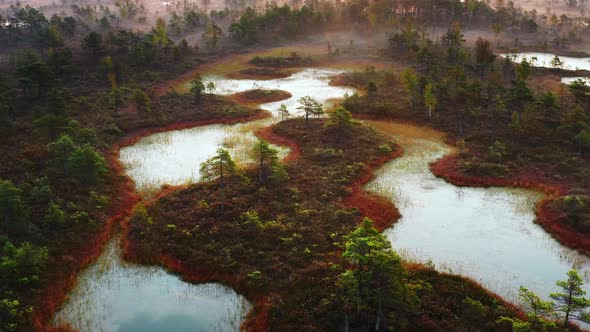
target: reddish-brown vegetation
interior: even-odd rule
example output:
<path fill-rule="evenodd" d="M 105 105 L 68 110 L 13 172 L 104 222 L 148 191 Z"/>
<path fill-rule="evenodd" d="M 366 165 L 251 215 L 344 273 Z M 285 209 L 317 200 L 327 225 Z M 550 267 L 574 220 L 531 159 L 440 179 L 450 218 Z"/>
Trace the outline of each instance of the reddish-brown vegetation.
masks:
<path fill-rule="evenodd" d="M 277 134 L 273 131 L 273 127 L 267 127 L 259 129 L 255 133 L 255 135 L 272 143 L 278 145 L 286 146 L 290 148 L 289 154 L 283 159 L 283 163 L 287 163 L 295 160 L 300 158 L 301 154 L 300 147 L 294 139 L 283 136 Z"/>
<path fill-rule="evenodd" d="M 389 227 L 402 216 L 396 206 L 388 198 L 367 192 L 364 187 L 373 177 L 373 171 L 389 161 L 395 159 L 403 154 L 403 149 L 399 148 L 390 153 L 368 163 L 365 167 L 362 173 L 351 186 L 351 194 L 345 197 L 342 201 L 343 205 L 350 208 L 357 208 L 361 213 L 374 221 L 374 226 L 381 231 Z"/>
<path fill-rule="evenodd" d="M 374 165 L 384 162 L 377 147 L 388 142 L 383 136 L 360 126 L 350 129 L 354 132 L 343 140 L 334 135 L 331 128 L 323 126 L 323 121 L 317 120 L 307 129 L 300 119 L 282 123 L 273 128 L 260 129 L 256 134 L 276 144 L 285 144 L 292 148 L 285 161 L 292 180 L 285 185 L 257 184 L 255 169 L 245 171 L 251 182 L 244 183 L 237 179 L 227 184 L 225 196 L 227 200 L 221 208 L 215 184 L 196 184 L 166 195 L 145 207 L 154 223 L 151 227 L 137 217 L 131 218 L 126 238 L 126 258 L 150 264 L 160 264 L 179 273 L 188 281 L 219 281 L 231 286 L 255 303 L 255 308 L 243 326 L 254 331 L 265 329 L 268 324 L 274 328 L 290 326 L 289 321 L 297 321 L 315 312 L 292 307 L 313 292 L 312 301 L 319 303 L 335 291 L 333 278 L 338 277 L 330 271 L 330 264 L 337 263 L 340 250 L 326 234 L 343 234 L 359 221 L 360 214 L 330 205 L 336 198 L 349 192 L 347 188 L 363 169 L 358 162 Z M 314 291 L 301 289 L 308 278 L 319 278 L 324 274 L 331 282 L 308 285 Z M 244 213 L 255 211 L 262 224 L 244 224 Z M 171 224 L 176 230 L 189 231 L 200 240 L 181 237 L 179 231 L 157 230 Z M 262 280 L 254 285 L 248 274 L 254 270 L 261 270 Z M 327 323 L 307 320 L 305 324 L 310 328 L 320 326 Z M 251 249 L 255 257 L 246 254 L 235 246 Z M 191 230 L 196 227 L 208 236 L 198 235 Z M 208 250 L 209 244 L 224 249 Z M 230 263 L 224 258 L 215 255 L 230 255 Z M 286 317 L 276 316 L 277 310 L 283 312 Z M 289 246 L 283 241 L 296 241 Z M 323 158 L 324 153 L 328 155 L 329 162 Z M 197 208 L 200 203 L 209 208 Z M 299 254 L 293 255 L 296 248 Z M 268 223 L 274 226 L 263 226 Z"/>
<path fill-rule="evenodd" d="M 388 154 L 371 161 L 365 165 L 364 169 L 360 176 L 350 185 L 350 194 L 346 196 L 341 200 L 344 207 L 358 209 L 362 215 L 366 216 L 372 219 L 376 228 L 382 231 L 390 226 L 401 217 L 399 211 L 391 201 L 384 197 L 374 194 L 368 193 L 363 186 L 373 178 L 373 172 L 385 163 L 402 155 L 403 149 L 399 148 Z M 299 146 L 294 140 L 287 137 L 278 135 L 272 131 L 272 127 L 267 127 L 257 131 L 256 135 L 267 140 L 272 143 L 280 145 L 288 146 L 291 150 L 288 156 L 283 159 L 283 162 L 288 162 L 297 159 L 302 155 Z"/>
<path fill-rule="evenodd" d="M 78 273 L 97 258 L 102 252 L 104 246 L 111 237 L 114 228 L 131 215 L 133 208 L 140 198 L 135 190 L 133 181 L 124 175 L 124 169 L 118 158 L 121 148 L 135 143 L 143 137 L 162 131 L 176 130 L 217 123 L 228 124 L 251 121 L 264 118 L 270 115 L 266 112 L 259 110 L 251 115 L 243 117 L 210 119 L 175 123 L 165 126 L 140 129 L 129 133 L 110 149 L 106 155 L 112 174 L 112 191 L 114 195 L 109 208 L 108 219 L 99 233 L 91 241 L 83 243 L 79 247 L 71 249 L 68 257 L 61 257 L 69 262 L 68 270 L 56 269 L 50 269 L 47 286 L 43 288 L 37 300 L 34 320 L 35 328 L 40 331 L 55 331 L 53 327 L 49 326 L 51 316 L 62 304 L 66 298 L 68 293 L 75 285 Z M 166 194 L 182 188 L 178 187 L 166 186 L 152 200 L 145 203 L 147 204 Z M 124 240 L 124 246 L 129 245 Z"/>
<path fill-rule="evenodd" d="M 228 96 L 229 99 L 234 101 L 242 105 L 253 106 L 261 105 L 261 104 L 279 101 L 287 99 L 293 96 L 289 92 L 281 90 L 273 90 L 255 89 L 253 90 L 249 90 Z"/>
<path fill-rule="evenodd" d="M 191 282 L 221 282 L 231 286 L 254 303 L 254 308 L 243 325 L 246 330 L 253 331 L 302 329 L 309 330 L 333 330 L 340 328 L 342 316 L 338 302 L 338 277 L 342 270 L 339 264 L 341 249 L 337 244 L 359 221 L 362 214 L 338 206 L 369 208 L 374 207 L 382 210 L 367 212 L 382 221 L 381 229 L 396 220 L 398 215 L 391 203 L 382 203 L 370 195 L 364 196 L 362 185 L 371 179 L 373 169 L 402 153 L 382 135 L 363 126 L 354 126 L 349 134 L 344 136 L 337 129 L 324 126 L 322 120 L 314 120 L 307 128 L 300 119 L 280 123 L 274 127 L 260 130 L 256 134 L 276 144 L 284 144 L 292 147 L 286 165 L 291 180 L 282 184 L 259 184 L 255 169 L 244 170 L 244 176 L 227 180 L 221 205 L 218 183 L 195 184 L 165 195 L 146 206 L 146 214 L 131 217 L 125 242 L 127 258 L 144 263 L 162 265 Z M 458 276 L 443 275 L 422 266 L 410 270 L 411 281 L 419 285 L 430 285 L 416 291 L 420 304 L 415 313 L 403 319 L 409 324 L 403 331 L 413 327 L 439 329 L 475 324 L 466 309 L 465 298 L 477 300 L 487 308 L 485 322 L 493 322 L 501 315 L 516 317 L 515 309 L 476 284 Z M 385 154 L 380 148 L 387 143 L 393 151 Z M 352 194 L 350 201 L 342 198 Z"/>
<path fill-rule="evenodd" d="M 113 190 L 116 194 L 109 207 L 108 218 L 100 232 L 89 242 L 82 243 L 77 247 L 71 249 L 68 257 L 62 257 L 63 260 L 68 262 L 68 269 L 50 269 L 47 284 L 42 290 L 36 301 L 33 322 L 37 331 L 57 331 L 70 330 L 66 327 L 57 329 L 50 326 L 51 315 L 64 303 L 68 293 L 75 285 L 79 272 L 99 257 L 103 250 L 104 246 L 111 237 L 114 228 L 117 224 L 130 216 L 134 205 L 139 201 L 139 197 L 135 191 L 133 182 L 123 175 L 123 167 L 117 157 L 121 146 L 116 145 L 108 152 L 107 157 L 114 174 Z"/>
<path fill-rule="evenodd" d="M 536 133 L 530 128 L 539 128 L 539 123 L 533 124 L 526 123 L 527 133 L 518 133 L 513 129 L 495 125 L 488 119 L 481 119 L 472 124 L 465 120 L 464 127 L 470 129 L 463 138 L 468 152 L 463 152 L 461 156 L 449 156 L 433 164 L 431 168 L 435 175 L 442 177 L 456 185 L 477 187 L 500 186 L 522 187 L 542 191 L 546 196 L 536 207 L 537 223 L 558 240 L 566 245 L 586 253 L 590 253 L 590 239 L 581 222 L 571 222 L 574 217 L 562 209 L 556 209 L 554 202 L 570 192 L 585 192 L 584 187 L 588 178 L 583 155 L 578 157 L 562 147 L 565 142 L 553 139 L 558 135 L 551 135 L 549 130 Z M 378 82 L 379 90 L 371 100 L 365 96 L 350 98 L 342 103 L 358 117 L 368 119 L 384 119 L 407 122 L 433 127 L 446 133 L 445 141 L 453 146 L 460 138 L 456 105 L 438 105 L 439 110 L 431 117 L 427 117 L 420 111 L 413 111 L 409 108 L 405 90 L 400 80 L 389 73 L 379 72 L 367 72 L 346 73 L 338 76 L 331 83 L 337 85 L 352 85 L 364 90 L 369 81 Z M 495 143 L 490 137 L 492 132 L 496 132 L 496 139 L 507 146 L 507 153 L 499 159 L 490 160 L 490 146 Z M 552 70 L 536 69 L 535 76 L 528 80 L 533 86 L 539 83 L 539 77 L 549 77 Z M 501 122 L 511 122 L 502 118 Z M 472 169 L 467 171 L 466 164 Z M 563 91 L 559 91 L 559 95 L 563 95 Z"/>

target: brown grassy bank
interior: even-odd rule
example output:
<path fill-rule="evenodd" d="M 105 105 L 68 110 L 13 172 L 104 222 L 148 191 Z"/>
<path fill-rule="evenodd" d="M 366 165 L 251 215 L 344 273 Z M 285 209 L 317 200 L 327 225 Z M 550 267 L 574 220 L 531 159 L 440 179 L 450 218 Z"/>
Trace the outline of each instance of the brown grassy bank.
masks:
<path fill-rule="evenodd" d="M 234 101 L 242 105 L 249 106 L 257 106 L 262 104 L 284 100 L 292 97 L 291 93 L 281 90 L 271 90 L 255 89 L 253 90 L 249 90 L 231 95 L 228 96 L 229 99 Z"/>
<path fill-rule="evenodd" d="M 321 120 L 314 120 L 310 128 L 305 128 L 301 119 L 279 124 L 280 130 L 265 127 L 256 134 L 276 144 L 285 144 L 292 148 L 285 160 L 291 179 L 287 184 L 274 187 L 269 184 L 260 186 L 257 182 L 256 170 L 245 170 L 245 175 L 253 180 L 245 183 L 237 179 L 228 184 L 225 204 L 222 208 L 215 193 L 215 183 L 195 184 L 169 194 L 146 207 L 156 226 L 147 226 L 135 216 L 130 221 L 127 240 L 127 257 L 135 261 L 161 265 L 180 274 L 188 281 L 217 281 L 232 286 L 256 305 L 244 325 L 248 330 L 255 331 L 293 326 L 291 321 L 302 314 L 308 318 L 318 310 L 296 309 L 296 304 L 309 296 L 318 303 L 331 296 L 325 293 L 335 291 L 333 282 L 307 285 L 305 280 L 327 277 L 331 280 L 335 277 L 330 271 L 330 264 L 338 260 L 340 250 L 326 234 L 341 234 L 343 229 L 350 229 L 359 222 L 360 214 L 349 210 L 329 206 L 331 201 L 346 192 L 353 179 L 360 174 L 361 168 L 346 169 L 345 164 L 352 165 L 354 160 L 377 159 L 370 155 L 378 152 L 375 139 L 382 144 L 388 141 L 376 133 L 357 127 L 346 142 L 352 143 L 352 136 L 364 137 L 361 144 L 352 144 L 356 153 L 339 154 L 329 163 L 324 163 L 317 153 L 333 153 L 327 148 L 335 144 L 344 149 L 328 128 L 324 128 Z M 232 264 L 228 263 L 225 258 L 217 257 L 218 250 L 212 251 L 187 239 L 177 238 L 177 233 L 154 231 L 164 223 L 189 231 L 198 225 L 200 233 L 208 234 L 202 245 L 219 245 L 230 253 Z M 256 211 L 263 223 L 258 226 L 240 222 L 247 211 Z M 260 270 L 264 278 L 254 285 L 249 275 L 252 270 Z M 243 249 L 234 250 L 235 246 L 250 248 L 263 257 L 244 256 Z M 314 329 L 325 323 L 314 319 L 307 319 L 304 325 Z M 209 208 L 197 208 L 198 201 L 206 201 Z M 291 253 L 295 249 L 308 253 L 298 256 Z M 310 176 L 305 170 L 311 169 L 319 176 Z M 277 317 L 277 310 L 284 313 L 288 318 Z M 296 241 L 291 245 L 286 245 L 285 241 Z M 342 182 L 334 181 L 342 176 Z M 188 257 L 184 252 L 193 252 Z M 172 210 L 177 217 L 170 216 Z M 193 237 L 203 237 L 194 233 Z"/>
<path fill-rule="evenodd" d="M 226 75 L 230 78 L 237 79 L 246 79 L 265 80 L 269 80 L 289 77 L 292 75 L 292 71 L 284 69 L 280 70 L 272 68 L 246 68 Z"/>
<path fill-rule="evenodd" d="M 441 177 L 458 186 L 498 186 L 521 187 L 542 191 L 546 196 L 536 207 L 536 222 L 560 242 L 588 254 L 590 250 L 590 241 L 582 225 L 576 228 L 569 221 L 571 216 L 555 208 L 556 203 L 571 192 L 586 192 L 584 186 L 587 178 L 582 157 L 575 163 L 570 160 L 572 156 L 571 152 L 562 148 L 563 142 L 552 140 L 545 130 L 541 141 L 531 133 L 517 134 L 509 128 L 496 127 L 498 139 L 509 145 L 508 155 L 499 160 L 490 161 L 489 152 L 490 145 L 494 143 L 490 138 L 493 129 L 490 121 L 469 119 L 476 124 L 465 121 L 466 132 L 464 138 L 467 149 L 460 155 L 448 156 L 433 165 L 432 170 L 437 176 Z M 376 81 L 381 87 L 371 101 L 365 94 L 342 103 L 359 118 L 379 120 L 404 121 L 413 124 L 435 128 L 446 134 L 445 141 L 452 145 L 456 144 L 460 136 L 457 130 L 457 115 L 452 105 L 441 105 L 432 118 L 426 116 L 422 110 L 410 111 L 406 93 L 399 79 L 387 73 L 365 71 L 342 74 L 331 82 L 336 85 L 353 85 L 360 89 L 366 89 L 367 81 Z M 535 68 L 529 82 L 533 87 L 540 86 L 543 91 L 554 90 L 559 96 L 564 94 L 564 85 L 560 84 L 558 74 L 561 70 L 541 69 Z M 483 172 L 489 176 L 470 175 L 460 167 L 463 162 L 471 163 L 477 172 Z M 572 162 L 572 166 L 560 166 L 565 161 Z M 542 84 L 550 80 L 553 84 Z M 492 176 L 497 169 L 499 174 Z"/>
<path fill-rule="evenodd" d="M 118 158 L 120 145 L 115 145 L 108 152 L 106 156 L 116 180 L 112 190 L 117 194 L 109 208 L 108 217 L 104 226 L 94 239 L 71 250 L 69 257 L 64 257 L 70 265 L 68 269 L 52 269 L 49 273 L 47 286 L 42 289 L 36 301 L 33 320 L 36 331 L 70 331 L 68 327 L 55 328 L 51 326 L 51 317 L 67 299 L 70 290 L 74 288 L 79 274 L 82 270 L 95 261 L 101 254 L 105 245 L 111 237 L 114 228 L 122 221 L 129 217 L 132 213 L 132 208 L 140 199 L 135 190 L 133 181 L 123 175 L 123 167 Z"/>
<path fill-rule="evenodd" d="M 136 215 L 130 219 L 127 237 L 129 258 L 145 263 L 162 265 L 191 282 L 221 282 L 231 286 L 255 304 L 243 327 L 251 331 L 304 329 L 309 330 L 337 330 L 342 318 L 337 299 L 337 286 L 341 248 L 335 244 L 361 221 L 362 213 L 334 203 L 354 192 L 353 185 L 362 192 L 362 184 L 371 178 L 372 170 L 401 153 L 397 146 L 388 154 L 377 148 L 389 141 L 375 131 L 359 125 L 344 142 L 333 129 L 324 127 L 321 120 L 314 120 L 307 128 L 300 119 L 279 123 L 275 127 L 261 129 L 256 134 L 274 143 L 287 144 L 292 150 L 285 163 L 291 179 L 283 185 L 258 184 L 256 169 L 245 170 L 243 175 L 250 180 L 235 178 L 226 183 L 225 203 L 220 205 L 217 183 L 198 183 L 167 194 L 145 208 L 152 224 Z M 470 320 L 465 314 L 465 297 L 478 300 L 490 309 L 486 314 L 487 325 L 493 324 L 498 315 L 521 317 L 514 308 L 478 285 L 459 276 L 447 276 L 428 268 L 414 266 L 409 272 L 414 282 L 432 284 L 416 293 L 422 301 L 416 312 L 406 312 L 401 330 L 453 328 Z M 382 207 L 390 216 L 396 212 L 391 204 Z M 358 197 L 349 207 L 364 204 L 365 197 Z M 252 271 L 260 273 L 260 279 L 252 279 Z M 347 151 L 341 155 L 335 147 Z"/>
<path fill-rule="evenodd" d="M 388 199 L 382 196 L 368 192 L 364 189 L 364 185 L 371 181 L 374 176 L 374 171 L 388 162 L 403 155 L 403 150 L 401 147 L 371 162 L 366 165 L 362 173 L 354 183 L 350 187 L 350 194 L 345 197 L 342 202 L 345 207 L 358 209 L 361 213 L 374 221 L 374 225 L 378 230 L 382 231 L 392 226 L 401 216 L 400 212 L 394 204 Z"/>
<path fill-rule="evenodd" d="M 59 269 L 50 271 L 48 286 L 43 288 L 36 302 L 36 307 L 34 319 L 35 328 L 40 331 L 52 331 L 57 330 L 51 326 L 50 321 L 53 314 L 64 303 L 70 290 L 75 286 L 79 272 L 98 258 L 102 252 L 104 246 L 111 237 L 114 229 L 118 224 L 126 219 L 132 214 L 133 208 L 141 199 L 136 191 L 134 182 L 124 174 L 124 168 L 118 158 L 120 149 L 124 147 L 135 143 L 144 137 L 159 132 L 183 129 L 212 124 L 232 124 L 253 121 L 270 116 L 266 111 L 258 110 L 251 115 L 243 117 L 210 119 L 174 123 L 161 127 L 153 127 L 134 130 L 121 139 L 105 154 L 109 163 L 112 176 L 112 190 L 115 194 L 109 209 L 107 221 L 104 226 L 95 238 L 72 250 L 66 259 L 70 265 L 68 270 Z M 156 196 L 153 200 L 166 194 L 179 189 L 180 187 L 165 186 Z"/>

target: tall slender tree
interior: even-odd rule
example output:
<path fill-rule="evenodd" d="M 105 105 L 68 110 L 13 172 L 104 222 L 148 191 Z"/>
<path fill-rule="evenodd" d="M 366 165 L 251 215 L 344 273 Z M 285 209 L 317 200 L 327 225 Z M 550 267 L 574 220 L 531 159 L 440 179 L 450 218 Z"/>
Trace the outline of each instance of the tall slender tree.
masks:
<path fill-rule="evenodd" d="M 426 105 L 427 109 L 427 113 L 428 117 L 432 117 L 432 111 L 436 108 L 437 102 L 436 96 L 434 94 L 432 90 L 433 87 L 431 83 L 429 83 L 425 86 L 423 95 L 424 101 L 425 106 Z"/>
<path fill-rule="evenodd" d="M 203 34 L 202 36 L 205 41 L 206 45 L 211 49 L 215 49 L 219 41 L 223 34 L 223 32 L 221 28 L 212 22 L 211 24 L 209 24 L 206 30 Z"/>
<path fill-rule="evenodd" d="M 418 81 L 417 77 L 415 73 L 411 68 L 408 68 L 403 71 L 401 75 L 401 79 L 410 97 L 409 100 L 409 105 L 412 111 L 416 110 L 415 109 L 415 103 L 416 95 L 418 88 Z"/>
<path fill-rule="evenodd" d="M 475 47 L 476 62 L 480 72 L 480 77 L 483 81 L 487 70 L 493 63 L 496 57 L 492 49 L 490 42 L 480 37 L 477 39 Z"/>
<path fill-rule="evenodd" d="M 289 111 L 288 110 L 286 105 L 285 104 L 281 104 L 278 110 L 281 120 L 282 121 L 286 120 L 290 115 Z"/>
<path fill-rule="evenodd" d="M 582 288 L 584 282 L 577 270 L 573 269 L 567 272 L 568 279 L 557 281 L 556 285 L 561 288 L 562 292 L 553 293 L 549 295 L 556 303 L 556 309 L 562 313 L 563 315 L 564 326 L 567 327 L 568 323 L 572 318 L 583 321 L 590 322 L 590 313 L 584 310 L 590 307 L 590 299 L 585 297 L 586 293 Z"/>
<path fill-rule="evenodd" d="M 223 188 L 228 177 L 236 173 L 236 166 L 230 155 L 228 150 L 221 148 L 217 150 L 216 155 L 201 164 L 199 172 L 201 176 L 204 181 L 209 181 L 218 180 L 221 188 Z"/>
<path fill-rule="evenodd" d="M 273 165 L 278 162 L 278 151 L 270 146 L 270 145 L 266 140 L 259 139 L 257 143 L 254 146 L 251 152 L 253 157 L 256 159 L 259 165 L 259 180 L 261 183 L 266 181 L 269 174 L 272 170 Z"/>
<path fill-rule="evenodd" d="M 355 304 L 357 319 L 373 325 L 375 331 L 381 331 L 386 324 L 385 308 L 391 306 L 404 307 L 407 303 L 407 296 L 405 284 L 406 272 L 402 265 L 400 257 L 391 249 L 390 242 L 373 226 L 373 222 L 366 217 L 357 228 L 345 237 L 343 258 L 351 268 L 341 275 L 340 281 L 341 293 L 344 297 L 343 302 L 347 304 Z M 349 318 L 347 313 L 345 319 L 347 326 Z M 356 290 L 350 287 L 358 287 Z"/>

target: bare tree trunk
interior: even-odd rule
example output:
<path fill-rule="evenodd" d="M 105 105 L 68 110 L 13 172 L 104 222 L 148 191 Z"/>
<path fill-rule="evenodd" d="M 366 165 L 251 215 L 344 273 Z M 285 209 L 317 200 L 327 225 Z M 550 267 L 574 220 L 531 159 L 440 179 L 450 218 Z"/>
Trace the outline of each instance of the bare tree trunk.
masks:
<path fill-rule="evenodd" d="M 493 117 L 492 134 L 493 141 L 495 142 L 497 138 L 497 116 L 494 111 Z"/>
<path fill-rule="evenodd" d="M 381 330 L 381 325 L 383 313 L 382 304 L 382 293 L 380 288 L 379 287 L 378 294 L 378 303 L 377 318 L 375 326 L 375 331 L 377 332 Z"/>
<path fill-rule="evenodd" d="M 572 290 L 571 285 L 568 294 L 568 300 L 566 312 L 564 324 L 564 327 L 568 328 L 567 327 L 568 323 L 571 309 L 572 299 Z"/>
<path fill-rule="evenodd" d="M 259 179 L 261 183 L 263 180 L 263 155 L 264 154 L 260 153 L 260 162 Z"/>
<path fill-rule="evenodd" d="M 463 113 L 461 110 L 459 113 L 459 127 L 458 129 L 460 137 L 463 137 L 464 135 L 464 122 Z"/>
<path fill-rule="evenodd" d="M 219 168 L 220 166 L 220 177 L 221 195 L 221 203 L 222 209 L 224 206 L 224 198 L 225 200 L 224 193 L 224 186 L 223 167 L 223 163 L 220 159 Z"/>
<path fill-rule="evenodd" d="M 345 330 L 343 331 L 348 332 L 349 332 L 349 317 L 348 313 L 345 313 Z"/>

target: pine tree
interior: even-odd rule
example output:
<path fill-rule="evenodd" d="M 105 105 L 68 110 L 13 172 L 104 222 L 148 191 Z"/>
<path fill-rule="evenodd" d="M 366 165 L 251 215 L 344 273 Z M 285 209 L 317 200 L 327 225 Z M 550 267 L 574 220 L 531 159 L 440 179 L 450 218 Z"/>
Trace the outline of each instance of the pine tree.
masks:
<path fill-rule="evenodd" d="M 282 121 L 286 119 L 290 116 L 290 114 L 285 104 L 281 104 L 278 110 L 278 112 L 281 118 L 281 122 Z"/>
<path fill-rule="evenodd" d="M 407 91 L 410 96 L 409 103 L 411 110 L 414 111 L 415 109 L 415 105 L 416 91 L 418 88 L 418 83 L 417 76 L 411 68 L 408 68 L 403 71 L 401 75 L 401 79 Z"/>
<path fill-rule="evenodd" d="M 424 95 L 423 95 L 425 106 L 426 104 L 428 117 L 432 117 L 432 111 L 436 108 L 437 102 L 436 98 L 432 91 L 433 87 L 431 83 L 429 83 L 425 86 L 424 91 Z"/>
<path fill-rule="evenodd" d="M 236 166 L 229 153 L 228 150 L 221 148 L 217 150 L 216 155 L 204 162 L 200 166 L 200 174 L 203 180 L 208 181 L 219 180 L 220 186 L 223 188 L 226 178 L 236 173 Z"/>
<path fill-rule="evenodd" d="M 252 155 L 257 161 L 259 165 L 259 178 L 260 182 L 264 182 L 268 175 L 268 173 L 272 172 L 272 166 L 278 162 L 278 151 L 270 146 L 270 145 L 266 140 L 259 139 L 252 149 Z"/>
<path fill-rule="evenodd" d="M 196 102 L 199 102 L 205 89 L 205 86 L 200 75 L 198 73 L 189 83 L 190 88 L 190 92 L 192 93 L 194 97 Z"/>
<path fill-rule="evenodd" d="M 314 115 L 319 117 L 324 113 L 322 104 L 313 98 L 309 96 L 304 96 L 297 101 L 302 105 L 297 108 L 304 111 L 305 117 L 305 122 L 306 128 L 309 124 L 309 117 Z"/>
<path fill-rule="evenodd" d="M 562 313 L 563 313 L 564 325 L 566 328 L 568 323 L 572 318 L 578 320 L 590 322 L 590 314 L 584 310 L 590 307 L 590 299 L 585 297 L 586 293 L 582 288 L 584 282 L 582 278 L 576 270 L 573 269 L 567 272 L 568 279 L 557 281 L 556 285 L 562 289 L 562 292 L 553 293 L 549 295 L 556 303 L 556 309 Z"/>

